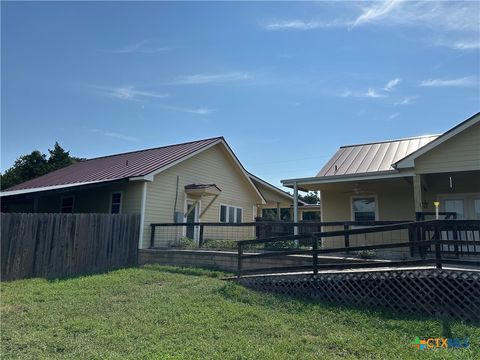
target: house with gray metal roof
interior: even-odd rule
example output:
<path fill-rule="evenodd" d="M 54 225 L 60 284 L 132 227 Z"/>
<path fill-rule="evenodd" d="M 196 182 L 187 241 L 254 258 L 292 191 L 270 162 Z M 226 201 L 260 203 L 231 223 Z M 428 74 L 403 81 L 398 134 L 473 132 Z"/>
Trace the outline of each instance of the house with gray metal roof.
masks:
<path fill-rule="evenodd" d="M 314 177 L 282 180 L 283 186 L 294 188 L 294 196 L 298 197 L 298 190 L 310 191 L 320 191 L 322 221 L 412 220 L 436 212 L 435 206 L 439 206 L 439 212 L 454 212 L 459 219 L 480 219 L 480 113 L 477 113 L 444 133 L 439 135 L 432 135 L 354 145 L 342 146 Z"/>
<path fill-rule="evenodd" d="M 66 213 L 137 213 L 141 215 L 140 248 L 148 247 L 150 239 L 151 223 L 196 222 L 252 222 L 264 207 L 291 207 L 293 196 L 247 172 L 222 136 L 208 139 L 101 157 L 78 162 L 71 165 L 7 189 L 1 193 L 2 211 L 15 212 Z M 196 228 L 185 226 L 181 235 L 195 239 L 198 235 Z"/>

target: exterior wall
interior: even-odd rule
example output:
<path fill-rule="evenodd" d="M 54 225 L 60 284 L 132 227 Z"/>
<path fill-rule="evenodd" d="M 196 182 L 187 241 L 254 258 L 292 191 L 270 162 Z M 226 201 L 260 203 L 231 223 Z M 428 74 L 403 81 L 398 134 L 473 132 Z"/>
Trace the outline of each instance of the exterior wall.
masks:
<path fill-rule="evenodd" d="M 261 183 L 255 182 L 256 186 L 257 186 L 264 197 L 267 203 L 262 206 L 262 208 L 276 208 L 277 206 L 277 202 L 279 202 L 281 207 L 289 207 L 293 204 L 293 200 L 288 198 L 284 196 L 282 196 L 263 185 Z"/>
<path fill-rule="evenodd" d="M 430 151 L 415 159 L 415 170 L 417 174 L 436 173 L 475 170 L 480 170 L 480 123 L 478 123 L 467 129 L 436 147 Z"/>
<path fill-rule="evenodd" d="M 413 186 L 409 183 L 407 179 L 400 178 L 388 180 L 369 181 L 364 184 L 359 183 L 360 187 L 366 196 L 376 196 L 377 202 L 378 220 L 382 221 L 393 220 L 415 220 L 415 213 L 413 197 Z M 353 220 L 351 209 L 352 196 L 357 196 L 353 189 L 354 183 L 339 183 L 326 186 L 321 190 L 321 203 L 322 209 L 321 214 L 323 222 L 342 221 L 348 221 Z M 399 232 L 388 236 L 390 238 L 385 238 L 386 234 L 380 233 L 357 236 L 350 236 L 350 246 L 363 245 L 401 241 L 408 239 L 406 232 Z M 326 248 L 335 247 L 344 247 L 344 237 L 333 237 L 331 238 L 322 239 L 322 246 Z M 324 231 L 341 230 L 344 228 L 334 227 L 324 227 Z M 364 196 L 361 192 L 358 196 Z"/>
<path fill-rule="evenodd" d="M 74 195 L 74 200 L 73 213 L 109 213 L 110 209 L 111 193 L 121 191 L 122 193 L 122 204 L 121 213 L 140 213 L 141 191 L 141 183 L 131 182 L 129 183 L 115 184 L 89 189 L 68 192 L 46 196 L 39 197 L 37 213 L 56 213 L 60 212 L 61 202 L 61 198 Z"/>
<path fill-rule="evenodd" d="M 369 181 L 365 184 L 359 183 L 361 190 L 365 192 L 366 196 L 375 195 L 377 198 L 378 220 L 405 220 L 414 219 L 415 215 L 413 199 L 413 186 L 405 178 L 397 179 L 374 181 Z M 352 220 L 351 207 L 351 200 L 352 196 L 357 196 L 353 189 L 354 184 L 342 183 L 337 184 L 333 184 L 321 190 L 322 216 L 322 221 L 326 222 L 333 221 L 348 221 Z M 363 196 L 362 192 L 358 196 Z"/>
<path fill-rule="evenodd" d="M 147 184 L 147 192 L 145 213 L 144 232 L 142 248 L 149 247 L 151 233 L 150 224 L 162 222 L 169 223 L 174 221 L 174 212 L 185 213 L 186 201 L 187 196 L 184 191 L 184 186 L 190 184 L 215 184 L 222 190 L 219 196 L 202 217 L 200 222 L 219 222 L 219 216 L 220 204 L 230 205 L 243 208 L 243 222 L 254 221 L 254 207 L 261 202 L 261 199 L 233 161 L 222 145 L 218 144 L 156 175 L 153 182 Z M 200 214 L 213 197 L 207 196 L 202 199 L 200 205 Z M 252 237 L 251 230 L 247 229 L 236 229 L 240 231 L 245 231 L 245 238 Z M 177 190 L 177 175 L 179 180 L 178 185 L 178 196 L 175 210 L 174 207 Z M 210 238 L 213 234 L 204 234 L 205 239 Z"/>

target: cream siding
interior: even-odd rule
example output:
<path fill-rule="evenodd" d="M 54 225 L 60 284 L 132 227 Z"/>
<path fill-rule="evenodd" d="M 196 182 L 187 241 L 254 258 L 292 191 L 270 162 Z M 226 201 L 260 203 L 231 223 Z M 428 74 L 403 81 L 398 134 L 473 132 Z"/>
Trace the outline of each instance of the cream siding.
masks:
<path fill-rule="evenodd" d="M 413 198 L 413 188 L 411 184 L 411 180 L 407 178 L 399 178 L 401 179 L 384 180 L 367 182 L 363 184 L 359 181 L 358 186 L 362 191 L 356 194 L 353 190 L 353 183 L 341 183 L 325 185 L 321 188 L 322 222 L 344 221 L 348 221 L 352 220 L 351 204 L 353 196 L 376 196 L 377 202 L 378 220 L 413 220 L 415 217 Z M 384 233 L 362 235 L 362 238 L 353 235 L 350 239 L 350 245 L 372 244 L 406 239 L 406 233 L 398 232 L 398 233 L 387 235 L 394 237 L 386 239 Z M 344 247 L 344 237 L 336 237 L 322 239 L 322 246 L 327 248 L 332 247 Z M 325 227 L 323 231 L 339 230 L 343 229 L 343 227 Z"/>
<path fill-rule="evenodd" d="M 243 222 L 253 221 L 253 208 L 262 201 L 244 175 L 221 144 L 218 144 L 156 175 L 153 182 L 147 184 L 147 191 L 144 229 L 144 236 L 142 246 L 144 248 L 149 246 L 151 233 L 150 224 L 159 222 L 170 223 L 174 221 L 174 211 L 185 213 L 186 195 L 184 191 L 185 184 L 215 184 L 222 190 L 219 196 L 202 217 L 200 222 L 219 222 L 219 204 L 225 204 L 243 208 Z M 167 245 L 161 235 L 161 230 L 157 230 L 156 245 Z M 202 199 L 200 211 L 207 206 L 212 197 L 208 196 Z M 209 233 L 206 229 L 205 238 L 222 237 L 220 230 L 215 234 Z M 178 195 L 176 209 L 174 209 L 177 181 L 177 175 L 179 180 L 178 187 Z M 251 230 L 245 229 L 244 237 L 252 237 Z"/>
<path fill-rule="evenodd" d="M 261 207 L 266 208 L 276 208 L 277 206 L 277 202 L 279 202 L 281 207 L 290 207 L 293 203 L 293 199 L 289 199 L 288 197 L 284 196 L 282 196 L 276 192 L 258 182 L 254 182 L 259 190 L 265 199 L 266 200 L 266 204 Z"/>
<path fill-rule="evenodd" d="M 415 159 L 415 172 L 419 174 L 450 172 L 476 170 L 480 170 L 480 122 L 474 125 L 434 148 L 426 153 Z"/>

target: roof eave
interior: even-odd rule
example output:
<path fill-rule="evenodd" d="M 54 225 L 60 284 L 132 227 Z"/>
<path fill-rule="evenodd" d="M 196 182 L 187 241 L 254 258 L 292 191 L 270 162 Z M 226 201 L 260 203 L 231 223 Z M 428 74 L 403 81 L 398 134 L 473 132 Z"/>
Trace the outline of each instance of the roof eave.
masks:
<path fill-rule="evenodd" d="M 355 181 L 385 179 L 403 177 L 407 177 L 414 176 L 414 172 L 406 171 L 391 170 L 387 171 L 382 171 L 371 173 L 358 174 L 340 175 L 318 177 L 314 177 L 291 179 L 286 179 L 281 181 L 283 186 L 290 187 L 294 186 L 295 182 L 298 186 L 305 185 L 326 184 L 331 183 L 348 182 Z"/>

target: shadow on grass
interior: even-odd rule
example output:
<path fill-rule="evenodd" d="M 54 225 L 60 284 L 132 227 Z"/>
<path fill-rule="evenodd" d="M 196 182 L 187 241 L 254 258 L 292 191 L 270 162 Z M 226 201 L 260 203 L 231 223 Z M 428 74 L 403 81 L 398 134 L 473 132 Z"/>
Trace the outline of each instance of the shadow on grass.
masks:
<path fill-rule="evenodd" d="M 208 269 L 203 268 L 187 267 L 167 266 L 159 265 L 149 264 L 143 266 L 143 269 L 150 271 L 154 271 L 170 273 L 175 274 L 180 274 L 192 276 L 200 276 L 212 278 L 223 278 L 227 276 L 233 275 L 225 272 Z"/>
<path fill-rule="evenodd" d="M 369 308 L 353 304 L 341 303 L 335 303 L 312 298 L 306 298 L 298 296 L 291 296 L 269 292 L 259 291 L 247 288 L 233 281 L 228 281 L 223 286 L 216 290 L 221 296 L 230 301 L 250 305 L 256 305 L 275 310 L 281 309 L 288 312 L 298 312 L 300 308 L 302 312 L 311 311 L 320 306 L 322 311 L 332 314 L 346 313 L 346 317 L 342 320 L 339 316 L 338 321 L 351 323 L 350 315 L 361 315 L 388 321 L 438 322 L 439 332 L 438 336 L 449 337 L 453 337 L 451 328 L 454 323 L 464 323 L 473 326 L 478 326 L 480 323 L 471 321 L 467 322 L 455 319 L 430 316 L 419 314 L 400 314 L 385 308 Z M 399 323 L 398 327 L 403 327 Z"/>

